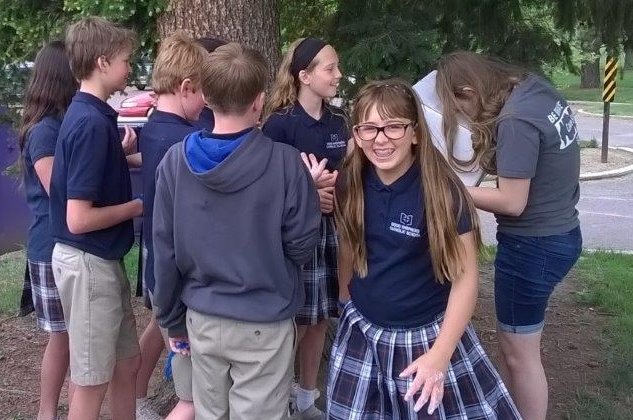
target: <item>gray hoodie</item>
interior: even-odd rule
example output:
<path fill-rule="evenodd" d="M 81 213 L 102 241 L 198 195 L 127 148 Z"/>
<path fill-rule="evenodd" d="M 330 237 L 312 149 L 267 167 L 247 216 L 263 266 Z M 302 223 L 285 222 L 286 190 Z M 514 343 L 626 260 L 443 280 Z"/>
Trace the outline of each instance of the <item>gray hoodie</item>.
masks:
<path fill-rule="evenodd" d="M 318 239 L 321 215 L 315 186 L 296 149 L 269 139 L 255 128 L 219 165 L 205 172 L 198 173 L 192 169 L 185 153 L 186 140 L 171 147 L 158 167 L 153 219 L 153 231 L 156 283 L 153 301 L 158 322 L 173 337 L 186 335 L 185 314 L 187 308 L 209 315 L 251 322 L 271 322 L 292 318 L 305 299 L 299 275 L 300 266 L 310 260 Z"/>

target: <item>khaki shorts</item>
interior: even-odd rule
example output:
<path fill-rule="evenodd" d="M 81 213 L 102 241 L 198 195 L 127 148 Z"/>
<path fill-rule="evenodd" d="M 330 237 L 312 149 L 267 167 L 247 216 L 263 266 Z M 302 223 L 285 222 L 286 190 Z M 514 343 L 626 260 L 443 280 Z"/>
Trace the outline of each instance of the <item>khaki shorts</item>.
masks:
<path fill-rule="evenodd" d="M 136 331 L 136 324 L 131 305 L 131 291 L 123 262 L 103 259 L 65 244 L 57 243 L 53 249 L 52 264 L 53 272 L 61 300 L 69 338 L 71 379 L 76 384 L 82 386 L 92 386 L 107 383 L 111 380 L 116 361 L 139 355 L 139 346 Z"/>
<path fill-rule="evenodd" d="M 192 386 L 192 362 L 190 356 L 184 356 L 179 354 L 175 354 L 172 359 L 172 372 L 175 391 L 176 394 L 180 400 L 189 401 L 193 401 Z M 161 327 L 160 330 L 164 340 L 168 344 L 168 335 L 167 330 Z"/>
<path fill-rule="evenodd" d="M 289 396 L 293 374 L 294 347 L 296 334 L 293 319 L 276 322 L 266 323 L 245 322 L 201 314 L 188 308 L 187 315 L 187 325 L 192 355 L 193 376 L 192 380 L 195 412 L 195 417 L 207 420 L 234 419 L 255 419 L 278 420 L 287 418 Z"/>
<path fill-rule="evenodd" d="M 178 398 L 185 401 L 193 401 L 192 386 L 192 365 L 190 356 L 184 356 L 176 353 L 172 359 L 172 373 L 175 392 Z M 167 329 L 159 327 L 162 336 L 168 351 L 170 351 Z M 153 309 L 153 295 L 149 290 L 145 290 L 147 296 Z M 144 257 L 146 258 L 147 249 L 143 247 Z"/>

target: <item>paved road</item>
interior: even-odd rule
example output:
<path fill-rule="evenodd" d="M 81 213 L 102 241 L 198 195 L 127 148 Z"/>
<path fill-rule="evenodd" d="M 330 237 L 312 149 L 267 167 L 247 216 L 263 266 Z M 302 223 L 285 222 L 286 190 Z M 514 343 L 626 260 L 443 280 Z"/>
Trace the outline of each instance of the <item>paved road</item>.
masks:
<path fill-rule="evenodd" d="M 581 195 L 578 207 L 583 235 L 584 247 L 594 249 L 598 248 L 628 251 L 633 251 L 633 174 L 625 177 L 581 182 Z M 482 232 L 485 244 L 495 244 L 494 234 L 496 226 L 493 216 L 488 213 L 480 212 L 482 223 Z"/>
<path fill-rule="evenodd" d="M 611 117 L 609 127 L 609 146 L 620 146 L 633 147 L 633 118 L 623 118 Z M 577 123 L 581 140 L 588 140 L 594 138 L 601 144 L 602 139 L 602 134 L 603 118 L 591 116 L 581 113 L 577 113 L 575 118 Z M 583 106 L 579 104 L 574 106 L 577 109 Z"/>

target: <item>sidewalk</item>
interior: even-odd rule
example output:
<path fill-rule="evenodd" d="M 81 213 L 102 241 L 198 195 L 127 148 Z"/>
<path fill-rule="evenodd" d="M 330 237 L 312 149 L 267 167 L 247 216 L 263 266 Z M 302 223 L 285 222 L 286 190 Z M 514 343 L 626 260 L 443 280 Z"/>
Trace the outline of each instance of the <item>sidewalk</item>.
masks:
<path fill-rule="evenodd" d="M 595 148 L 581 148 L 581 156 L 580 181 L 610 178 L 622 176 L 633 173 L 633 148 L 625 147 L 610 147 L 608 153 L 608 163 L 601 163 L 601 147 Z"/>

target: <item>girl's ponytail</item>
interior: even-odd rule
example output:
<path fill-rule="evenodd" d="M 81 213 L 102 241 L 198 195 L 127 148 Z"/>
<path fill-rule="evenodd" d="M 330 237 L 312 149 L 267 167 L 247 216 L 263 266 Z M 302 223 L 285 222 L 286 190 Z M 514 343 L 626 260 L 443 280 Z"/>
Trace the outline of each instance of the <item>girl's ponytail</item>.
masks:
<path fill-rule="evenodd" d="M 297 47 L 305 38 L 300 38 L 293 42 L 284 56 L 281 63 L 264 110 L 264 115 L 261 121 L 265 122 L 272 113 L 292 105 L 297 100 L 298 90 L 298 85 L 291 72 L 291 66 L 294 54 Z"/>

